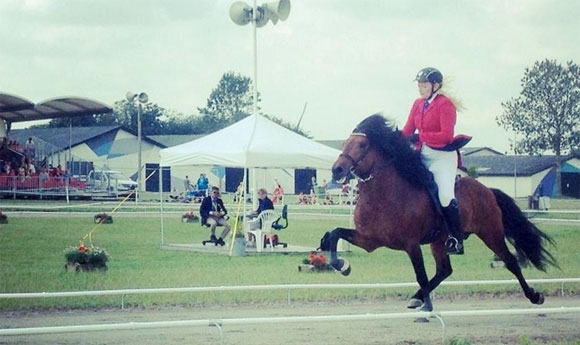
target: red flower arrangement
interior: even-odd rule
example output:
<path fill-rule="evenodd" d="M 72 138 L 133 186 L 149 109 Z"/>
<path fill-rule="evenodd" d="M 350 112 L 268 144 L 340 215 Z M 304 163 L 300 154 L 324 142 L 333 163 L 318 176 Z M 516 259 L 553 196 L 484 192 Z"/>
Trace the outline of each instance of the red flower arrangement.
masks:
<path fill-rule="evenodd" d="M 199 221 L 199 217 L 196 215 L 195 215 L 193 211 L 189 211 L 182 215 L 182 222 L 194 222 Z"/>
<path fill-rule="evenodd" d="M 107 267 L 106 263 L 109 259 L 109 254 L 103 249 L 96 247 L 90 248 L 81 243 L 78 247 L 70 247 L 64 250 L 66 263 L 65 268 L 72 271 L 92 271 L 97 270 L 106 271 Z"/>
<path fill-rule="evenodd" d="M 326 255 L 323 252 L 311 251 L 308 258 L 303 260 L 303 264 L 312 266 L 309 271 L 329 271 L 333 270 L 332 266 L 328 264 Z M 303 268 L 299 266 L 300 272 Z"/>

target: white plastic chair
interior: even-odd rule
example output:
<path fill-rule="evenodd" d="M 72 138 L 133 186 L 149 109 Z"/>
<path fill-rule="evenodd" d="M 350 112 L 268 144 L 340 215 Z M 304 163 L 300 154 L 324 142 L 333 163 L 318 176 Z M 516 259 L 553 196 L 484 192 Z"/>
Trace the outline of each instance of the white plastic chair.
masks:
<path fill-rule="evenodd" d="M 271 233 L 272 229 L 272 223 L 277 220 L 281 216 L 274 210 L 265 210 L 260 213 L 258 217 L 252 220 L 247 222 L 248 228 L 246 232 L 255 236 L 256 250 L 258 252 L 262 252 L 264 245 L 264 235 Z M 270 242 L 270 249 L 273 250 L 273 246 Z"/>

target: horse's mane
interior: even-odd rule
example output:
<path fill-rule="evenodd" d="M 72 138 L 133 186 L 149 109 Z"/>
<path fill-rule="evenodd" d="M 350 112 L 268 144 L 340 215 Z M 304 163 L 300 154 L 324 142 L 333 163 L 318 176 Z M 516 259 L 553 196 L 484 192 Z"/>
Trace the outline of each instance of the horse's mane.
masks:
<path fill-rule="evenodd" d="M 428 188 L 432 177 L 431 173 L 422 162 L 420 157 L 420 153 L 412 148 L 408 139 L 403 136 L 402 133 L 393 126 L 390 121 L 380 114 L 375 114 L 368 117 L 358 124 L 352 133 L 364 133 L 373 145 L 382 152 L 386 160 L 391 160 L 394 167 L 399 174 L 412 185 L 422 188 Z"/>

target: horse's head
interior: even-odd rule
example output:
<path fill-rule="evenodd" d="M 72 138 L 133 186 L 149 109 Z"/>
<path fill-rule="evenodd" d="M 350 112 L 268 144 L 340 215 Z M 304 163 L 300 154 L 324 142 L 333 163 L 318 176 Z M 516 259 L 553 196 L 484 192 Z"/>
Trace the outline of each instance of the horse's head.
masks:
<path fill-rule="evenodd" d="M 343 145 L 343 150 L 332 167 L 333 179 L 339 182 L 343 182 L 355 177 L 365 180 L 370 178 L 375 169 L 383 169 L 388 165 L 392 165 L 399 174 L 412 183 L 421 185 L 430 181 L 430 173 L 421 162 L 419 153 L 412 149 L 409 142 L 386 118 L 379 114 L 375 114 L 368 117 L 358 124 Z"/>
<path fill-rule="evenodd" d="M 372 155 L 368 155 L 371 151 L 371 143 L 364 133 L 353 132 L 343 145 L 343 150 L 334 164 L 332 168 L 333 179 L 338 182 L 346 182 L 354 177 L 367 177 L 372 165 Z"/>

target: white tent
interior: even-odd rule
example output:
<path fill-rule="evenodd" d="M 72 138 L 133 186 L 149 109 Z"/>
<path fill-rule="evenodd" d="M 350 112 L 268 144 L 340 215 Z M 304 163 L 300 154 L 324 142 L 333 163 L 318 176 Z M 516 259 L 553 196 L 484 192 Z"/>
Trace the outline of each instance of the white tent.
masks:
<path fill-rule="evenodd" d="M 283 127 L 259 115 L 252 115 L 228 127 L 196 140 L 165 149 L 160 150 L 160 166 L 207 165 L 216 165 L 229 167 L 252 168 L 300 168 L 329 169 L 337 158 L 340 151 L 309 139 Z"/>
<path fill-rule="evenodd" d="M 283 127 L 259 115 L 252 115 L 228 127 L 196 140 L 165 149 L 160 150 L 160 167 L 171 166 L 186 166 L 209 165 L 244 168 L 245 180 L 247 168 L 295 168 L 330 169 L 332 165 L 339 155 L 340 151 L 309 139 Z M 162 246 L 164 243 L 163 203 L 161 196 L 161 218 Z M 244 207 L 244 219 L 246 214 L 246 208 Z M 229 250 L 231 255 L 233 247 Z M 254 180 L 252 186 L 256 185 Z M 255 194 L 253 200 L 257 199 Z"/>

